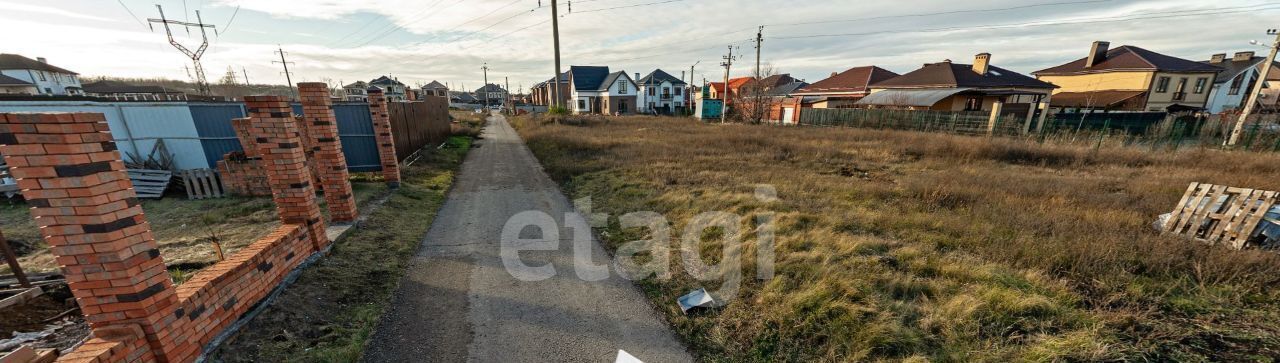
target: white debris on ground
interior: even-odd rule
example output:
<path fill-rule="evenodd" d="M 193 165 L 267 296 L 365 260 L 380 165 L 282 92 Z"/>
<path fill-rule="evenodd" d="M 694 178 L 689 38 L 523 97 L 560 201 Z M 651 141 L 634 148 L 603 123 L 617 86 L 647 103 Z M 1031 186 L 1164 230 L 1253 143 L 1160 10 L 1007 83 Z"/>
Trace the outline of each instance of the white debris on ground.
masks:
<path fill-rule="evenodd" d="M 695 307 L 711 307 L 714 305 L 715 301 L 709 293 L 704 289 L 699 289 L 680 297 L 677 301 L 682 311 L 686 313 Z"/>
<path fill-rule="evenodd" d="M 616 358 L 614 363 L 644 363 L 644 362 L 623 350 L 619 350 Z"/>
<path fill-rule="evenodd" d="M 1250 235 L 1250 241 L 1259 241 L 1258 247 L 1264 249 L 1280 249 L 1280 204 L 1269 210 L 1257 227 Z M 1166 213 L 1161 215 L 1153 222 L 1152 227 L 1159 231 L 1164 231 L 1167 224 L 1173 213 Z M 1214 203 L 1209 210 L 1218 210 L 1227 198 L 1224 196 Z M 1211 220 L 1205 220 L 1205 224 L 1211 223 Z M 1207 202 L 1208 198 L 1203 199 Z M 1201 208 L 1205 202 L 1202 202 Z M 1200 226 L 1197 229 L 1204 227 Z"/>

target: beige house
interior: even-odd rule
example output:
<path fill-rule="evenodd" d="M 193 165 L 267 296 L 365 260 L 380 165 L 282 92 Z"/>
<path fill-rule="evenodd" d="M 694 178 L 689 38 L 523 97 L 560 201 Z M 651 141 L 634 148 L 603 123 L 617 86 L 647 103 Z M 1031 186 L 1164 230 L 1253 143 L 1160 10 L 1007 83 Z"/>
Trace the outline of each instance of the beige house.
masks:
<path fill-rule="evenodd" d="M 1053 85 L 1019 73 L 991 65 L 991 53 L 976 54 L 974 64 L 958 64 L 950 61 L 928 64 L 917 70 L 870 85 L 871 93 L 857 101 L 857 106 L 875 108 L 903 108 L 919 110 L 989 112 L 999 109 L 1001 113 L 1026 113 L 1030 116 L 1037 109 L 1037 105 L 1050 95 L 1054 89 Z"/>
<path fill-rule="evenodd" d="M 1087 56 L 1068 63 L 1032 73 L 1039 79 L 1058 86 L 1050 102 L 1052 108 L 1121 111 L 1196 111 L 1205 109 L 1211 89 L 1221 68 L 1211 65 L 1161 54 L 1133 46 L 1124 46 L 1110 50 L 1108 41 L 1094 42 Z"/>

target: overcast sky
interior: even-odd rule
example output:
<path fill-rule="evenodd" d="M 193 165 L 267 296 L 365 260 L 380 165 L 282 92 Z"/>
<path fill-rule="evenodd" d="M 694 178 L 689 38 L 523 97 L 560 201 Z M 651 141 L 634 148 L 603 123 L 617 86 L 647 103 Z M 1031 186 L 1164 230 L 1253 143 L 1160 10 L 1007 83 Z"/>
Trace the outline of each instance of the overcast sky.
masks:
<path fill-rule="evenodd" d="M 1280 2 L 1261 0 L 896 0 L 831 1 L 755 0 L 574 0 L 571 13 L 567 0 L 560 0 L 562 65 L 599 65 L 644 75 L 659 67 L 678 77 L 698 61 L 696 81 L 724 77 L 719 64 L 730 44 L 740 47 L 733 74 L 746 76 L 755 60 L 754 39 L 757 26 L 765 25 L 762 61 L 777 70 L 813 82 L 853 66 L 876 65 L 901 73 L 945 59 L 968 64 L 975 53 L 992 52 L 994 65 L 1026 73 L 1083 57 L 1094 40 L 1108 40 L 1115 46 L 1127 44 L 1194 60 L 1204 60 L 1216 53 L 1266 49 L 1249 45 L 1250 39 L 1264 40 L 1266 28 L 1280 27 Z M 196 21 L 195 10 L 200 9 L 203 20 L 219 29 L 202 61 L 210 79 L 215 82 L 230 68 L 247 70 L 251 83 L 285 84 L 275 51 L 278 43 L 287 51 L 295 81 L 354 82 L 388 74 L 414 86 L 434 80 L 473 89 L 482 84 L 481 66 L 487 61 L 491 83 L 509 75 L 512 89 L 550 78 L 553 72 L 549 0 L 499 0 L 61 0 L 0 0 L 0 52 L 47 58 L 53 64 L 90 76 L 189 78 L 183 67 L 191 62 L 168 44 L 161 26 L 152 31 L 143 23 L 159 16 L 155 3 L 163 6 L 168 19 Z M 175 28 L 176 40 L 193 48 L 199 46 L 199 33 Z"/>

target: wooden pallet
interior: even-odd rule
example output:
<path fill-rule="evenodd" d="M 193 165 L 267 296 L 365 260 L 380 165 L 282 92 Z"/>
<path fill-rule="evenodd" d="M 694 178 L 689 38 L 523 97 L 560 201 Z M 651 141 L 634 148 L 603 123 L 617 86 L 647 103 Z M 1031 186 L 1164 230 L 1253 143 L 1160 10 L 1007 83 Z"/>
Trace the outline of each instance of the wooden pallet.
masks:
<path fill-rule="evenodd" d="M 189 199 L 198 199 L 223 198 L 226 194 L 218 176 L 212 169 L 190 169 L 182 172 L 185 188 Z"/>
<path fill-rule="evenodd" d="M 1276 204 L 1278 192 L 1198 183 L 1192 183 L 1166 223 L 1165 232 L 1182 235 L 1214 245 L 1223 244 L 1235 249 L 1243 249 L 1265 215 Z"/>
<path fill-rule="evenodd" d="M 172 172 L 165 170 L 156 170 L 128 169 L 128 174 L 138 198 L 153 198 L 157 199 L 162 197 L 172 178 Z"/>
<path fill-rule="evenodd" d="M 7 197 L 11 197 L 16 194 L 20 194 L 20 189 L 16 183 L 16 179 L 14 182 L 8 182 L 4 180 L 7 178 L 11 178 L 8 165 L 0 162 L 0 193 L 4 193 Z"/>

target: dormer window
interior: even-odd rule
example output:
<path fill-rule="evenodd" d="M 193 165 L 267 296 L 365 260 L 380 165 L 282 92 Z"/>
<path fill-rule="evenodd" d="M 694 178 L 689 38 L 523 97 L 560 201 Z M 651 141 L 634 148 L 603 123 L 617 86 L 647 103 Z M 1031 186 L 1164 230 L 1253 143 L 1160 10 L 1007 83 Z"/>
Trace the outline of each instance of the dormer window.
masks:
<path fill-rule="evenodd" d="M 619 94 L 627 94 L 628 92 L 627 82 L 625 80 L 621 80 L 618 82 L 618 86 Z"/>

